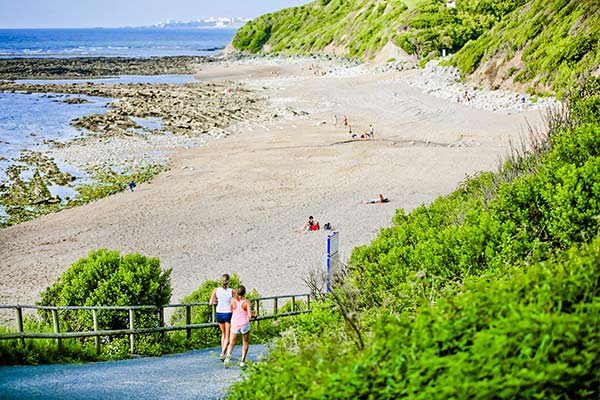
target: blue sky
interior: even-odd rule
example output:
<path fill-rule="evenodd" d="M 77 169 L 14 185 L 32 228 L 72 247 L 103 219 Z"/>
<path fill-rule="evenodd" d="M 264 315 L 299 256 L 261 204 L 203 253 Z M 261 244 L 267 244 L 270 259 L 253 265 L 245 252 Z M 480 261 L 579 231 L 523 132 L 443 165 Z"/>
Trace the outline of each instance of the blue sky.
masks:
<path fill-rule="evenodd" d="M 0 0 L 0 28 L 82 27 L 110 27 L 151 25 L 169 19 L 173 19 L 186 21 L 214 16 L 243 17 L 253 17 L 276 10 L 308 3 L 312 0 Z"/>

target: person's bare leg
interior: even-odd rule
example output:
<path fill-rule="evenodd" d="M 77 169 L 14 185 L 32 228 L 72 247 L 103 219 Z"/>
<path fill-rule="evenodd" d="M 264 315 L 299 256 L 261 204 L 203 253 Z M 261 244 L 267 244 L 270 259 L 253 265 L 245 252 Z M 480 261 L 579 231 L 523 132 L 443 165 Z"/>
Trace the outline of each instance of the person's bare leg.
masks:
<path fill-rule="evenodd" d="M 228 348 L 230 337 L 230 323 L 225 323 L 224 326 L 224 330 L 222 330 L 222 338 L 221 342 L 222 354 L 225 354 Z"/>
<path fill-rule="evenodd" d="M 241 361 L 244 362 L 245 362 L 249 346 L 249 332 L 245 334 L 243 334 L 243 340 L 242 357 Z"/>
<path fill-rule="evenodd" d="M 236 343 L 237 335 L 236 333 L 230 333 L 230 341 L 229 346 L 227 352 L 227 356 L 231 356 L 233 350 Z"/>
<path fill-rule="evenodd" d="M 221 355 L 224 355 L 227 349 L 228 342 L 228 338 L 226 336 L 226 324 L 224 323 L 219 323 L 219 327 L 221 331 Z"/>

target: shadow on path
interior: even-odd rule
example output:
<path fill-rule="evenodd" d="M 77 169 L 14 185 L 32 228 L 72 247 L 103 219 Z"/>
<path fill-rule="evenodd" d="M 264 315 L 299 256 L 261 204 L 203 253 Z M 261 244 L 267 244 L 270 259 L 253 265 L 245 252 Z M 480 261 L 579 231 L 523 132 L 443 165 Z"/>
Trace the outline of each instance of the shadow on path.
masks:
<path fill-rule="evenodd" d="M 238 365 L 241 349 L 238 345 L 234 351 L 231 368 L 225 369 L 218 356 L 220 348 L 197 350 L 182 354 L 83 364 L 72 364 L 5 367 L 0 368 L 0 399 L 63 399 L 67 400 L 84 399 L 212 399 L 223 398 L 229 386 L 241 378 L 242 371 Z M 256 361 L 262 354 L 266 353 L 266 347 L 261 345 L 250 345 L 248 360 Z"/>

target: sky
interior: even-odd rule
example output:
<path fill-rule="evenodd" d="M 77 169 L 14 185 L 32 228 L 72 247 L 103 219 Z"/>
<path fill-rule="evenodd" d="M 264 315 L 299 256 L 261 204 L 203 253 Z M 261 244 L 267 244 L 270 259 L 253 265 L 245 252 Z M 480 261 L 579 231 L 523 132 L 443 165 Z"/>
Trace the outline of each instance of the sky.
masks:
<path fill-rule="evenodd" d="M 306 4 L 312 0 L 0 0 L 0 28 L 51 28 L 144 26 L 151 25 L 171 19 L 186 21 L 211 17 L 255 17 L 270 12 L 285 8 Z"/>

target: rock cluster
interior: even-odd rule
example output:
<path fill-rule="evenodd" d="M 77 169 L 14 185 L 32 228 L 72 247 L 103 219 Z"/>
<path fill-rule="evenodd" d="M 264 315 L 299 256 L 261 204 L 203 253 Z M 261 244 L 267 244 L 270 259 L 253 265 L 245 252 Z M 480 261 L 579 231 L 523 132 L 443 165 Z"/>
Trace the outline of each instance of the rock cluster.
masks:
<path fill-rule="evenodd" d="M 124 75 L 170 75 L 193 74 L 195 70 L 195 65 L 201 62 L 211 62 L 211 57 L 175 56 L 170 57 L 131 58 L 123 57 L 84 57 L 62 58 L 6 58 L 0 59 L 0 79 L 12 80 L 17 79 L 59 79 L 101 77 Z"/>
<path fill-rule="evenodd" d="M 560 103 L 553 98 L 540 98 L 526 94 L 502 90 L 488 90 L 460 82 L 461 76 L 459 70 L 453 67 L 440 65 L 438 60 L 428 62 L 424 68 L 419 70 L 414 74 L 403 79 L 410 85 L 421 89 L 427 93 L 450 101 L 463 103 L 472 107 L 492 111 L 506 112 L 506 113 L 560 106 Z"/>
<path fill-rule="evenodd" d="M 192 83 L 180 85 L 154 84 L 130 84 L 110 85 L 89 83 L 61 85 L 45 84 L 19 84 L 11 82 L 0 82 L 0 91 L 53 92 L 85 95 L 111 98 L 115 99 L 109 106 L 109 110 L 103 114 L 93 114 L 76 119 L 72 123 L 75 127 L 96 133 L 101 136 L 131 136 L 131 128 L 144 129 L 129 117 L 149 118 L 161 118 L 162 128 L 157 133 L 169 132 L 178 135 L 190 135 L 195 136 L 209 133 L 215 129 L 223 129 L 235 121 L 260 119 L 266 109 L 266 101 L 257 98 L 240 84 L 231 82 L 209 83 Z"/>

